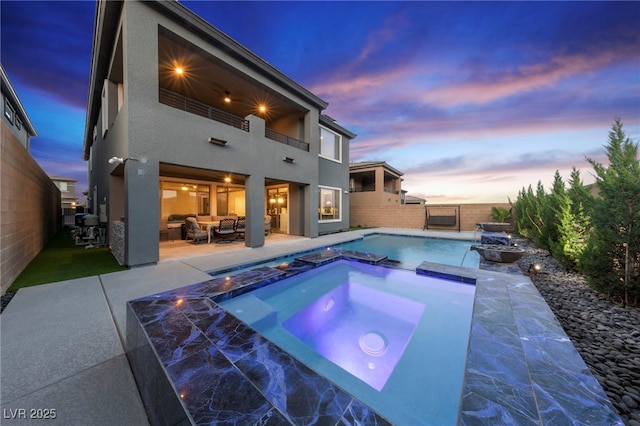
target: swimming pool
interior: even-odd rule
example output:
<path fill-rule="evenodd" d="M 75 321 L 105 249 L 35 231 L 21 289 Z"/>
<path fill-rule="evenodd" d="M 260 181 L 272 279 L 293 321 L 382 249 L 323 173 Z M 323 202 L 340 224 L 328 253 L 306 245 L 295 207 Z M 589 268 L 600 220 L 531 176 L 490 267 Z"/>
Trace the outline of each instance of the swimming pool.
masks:
<path fill-rule="evenodd" d="M 465 240 L 458 240 L 426 237 L 373 233 L 358 239 L 310 251 L 309 253 L 317 253 L 324 250 L 333 248 L 343 250 L 351 250 L 359 252 L 376 254 L 397 262 L 407 269 L 414 269 L 421 263 L 425 261 L 447 265 L 478 269 L 481 260 L 479 252 L 469 250 L 473 242 Z M 230 276 L 257 266 L 263 266 L 274 267 L 294 261 L 301 253 L 290 256 L 278 258 L 244 266 L 230 270 L 218 271 L 210 274 L 215 277 L 224 276 Z"/>
<path fill-rule="evenodd" d="M 222 307 L 305 364 L 376 410 L 395 424 L 419 424 L 426 418 L 432 424 L 454 424 L 457 420 L 465 368 L 475 286 L 416 274 L 412 272 L 345 260 L 338 260 L 305 273 L 253 291 L 220 303 Z"/>
<path fill-rule="evenodd" d="M 374 253 L 386 255 L 389 259 L 393 259 L 415 267 L 424 261 L 454 266 L 461 266 L 471 268 L 478 268 L 480 260 L 479 253 L 470 250 L 471 242 L 462 240 L 417 237 L 383 234 L 374 234 L 357 240 L 335 246 L 341 249 L 348 249 L 363 252 Z"/>
<path fill-rule="evenodd" d="M 215 422 L 230 424 L 390 424 L 376 412 L 376 407 L 362 402 L 297 360 L 220 306 L 223 301 L 256 288 L 270 286 L 285 278 L 307 273 L 329 261 L 352 257 L 353 253 L 340 254 L 338 250 L 325 250 L 328 244 L 320 236 L 314 246 L 325 249 L 312 255 L 313 248 L 300 250 L 298 260 L 262 267 L 246 256 L 240 273 L 217 277 L 182 287 L 177 281 L 174 289 L 127 301 L 126 352 L 151 424 L 209 424 Z M 464 382 L 457 424 L 597 424 L 624 425 L 530 279 L 520 273 L 486 270 L 486 262 L 481 262 L 479 270 L 425 262 L 415 269 L 419 275 L 471 279 L 476 283 Z M 384 256 L 364 256 L 352 258 L 374 264 L 385 264 Z M 374 339 L 365 343 L 374 350 L 379 347 Z M 439 396 L 428 403 L 439 404 Z M 404 267 L 390 262 L 388 266 Z M 429 418 L 420 424 L 430 424 Z"/>

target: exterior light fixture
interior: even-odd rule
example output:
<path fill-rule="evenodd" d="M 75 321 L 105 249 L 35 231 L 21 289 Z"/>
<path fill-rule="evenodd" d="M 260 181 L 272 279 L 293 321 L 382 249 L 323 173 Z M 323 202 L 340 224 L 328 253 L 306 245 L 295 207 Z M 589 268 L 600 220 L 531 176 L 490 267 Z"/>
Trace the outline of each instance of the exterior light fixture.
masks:
<path fill-rule="evenodd" d="M 231 182 L 231 178 L 229 177 L 225 177 L 224 180 L 225 183 L 229 183 Z"/>
<path fill-rule="evenodd" d="M 285 156 L 284 158 L 283 156 L 283 161 L 289 163 L 295 163 L 295 159 L 290 157 Z"/>
<path fill-rule="evenodd" d="M 225 103 L 231 103 L 232 101 L 231 96 L 230 98 L 230 94 L 229 92 L 225 92 L 225 95 L 223 99 Z"/>
<path fill-rule="evenodd" d="M 214 137 L 210 137 L 208 141 L 209 141 L 209 143 L 221 146 L 226 146 L 228 143 L 228 141 L 215 138 Z"/>
<path fill-rule="evenodd" d="M 183 68 L 178 66 L 178 67 L 175 68 L 175 73 L 178 75 L 183 75 L 184 71 Z"/>
<path fill-rule="evenodd" d="M 259 105 L 258 110 L 260 111 L 258 112 L 264 113 L 268 110 L 267 109 L 265 105 Z"/>
<path fill-rule="evenodd" d="M 143 164 L 147 162 L 147 157 L 140 158 L 140 159 L 132 157 L 125 157 L 127 158 L 120 157 L 116 157 L 114 156 L 108 160 L 109 164 L 123 164 L 130 160 L 135 161 L 139 161 Z"/>
<path fill-rule="evenodd" d="M 527 271 L 528 273 L 536 275 L 537 274 L 541 272 L 542 268 L 540 264 L 530 264 L 530 265 Z"/>

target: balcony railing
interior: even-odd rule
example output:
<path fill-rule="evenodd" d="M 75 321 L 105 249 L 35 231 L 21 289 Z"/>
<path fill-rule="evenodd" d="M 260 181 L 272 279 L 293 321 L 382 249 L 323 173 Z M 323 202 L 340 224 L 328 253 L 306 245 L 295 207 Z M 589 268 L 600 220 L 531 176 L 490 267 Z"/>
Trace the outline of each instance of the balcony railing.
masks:
<path fill-rule="evenodd" d="M 265 128 L 265 137 L 284 144 L 309 152 L 309 144 L 305 142 L 296 139 L 284 134 L 280 133 L 268 128 Z"/>
<path fill-rule="evenodd" d="M 240 129 L 249 133 L 249 121 L 208 105 L 160 87 L 159 92 L 159 102 L 166 105 L 179 109 Z"/>
<path fill-rule="evenodd" d="M 373 186 L 367 186 L 363 187 L 350 187 L 349 190 L 351 192 L 373 192 L 375 191 L 375 187 Z"/>
<path fill-rule="evenodd" d="M 393 194 L 397 194 L 400 192 L 396 190 L 394 190 L 396 189 L 384 187 L 384 192 Z"/>

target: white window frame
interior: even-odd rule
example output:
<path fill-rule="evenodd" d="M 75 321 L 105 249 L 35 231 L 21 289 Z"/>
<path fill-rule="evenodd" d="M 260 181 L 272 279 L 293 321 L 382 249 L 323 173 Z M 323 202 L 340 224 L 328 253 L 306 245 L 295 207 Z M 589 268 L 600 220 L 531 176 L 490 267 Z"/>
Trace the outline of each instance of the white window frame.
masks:
<path fill-rule="evenodd" d="M 319 193 L 318 204 L 319 208 L 318 217 L 318 223 L 333 223 L 342 221 L 342 211 L 343 207 L 342 192 L 341 188 L 319 185 Z M 322 209 L 325 208 L 323 204 L 322 195 L 322 189 L 336 191 L 338 195 L 334 197 L 339 201 L 338 210 L 338 218 L 328 219 L 322 219 Z"/>
<path fill-rule="evenodd" d="M 319 156 L 328 160 L 333 161 L 338 163 L 342 163 L 342 146 L 343 142 L 342 139 L 342 135 L 336 132 L 335 132 L 328 128 L 320 125 L 320 129 L 319 142 L 320 143 L 319 150 Z M 337 154 L 338 158 L 335 158 L 322 154 L 322 131 L 324 130 L 338 137 L 337 150 Z"/>

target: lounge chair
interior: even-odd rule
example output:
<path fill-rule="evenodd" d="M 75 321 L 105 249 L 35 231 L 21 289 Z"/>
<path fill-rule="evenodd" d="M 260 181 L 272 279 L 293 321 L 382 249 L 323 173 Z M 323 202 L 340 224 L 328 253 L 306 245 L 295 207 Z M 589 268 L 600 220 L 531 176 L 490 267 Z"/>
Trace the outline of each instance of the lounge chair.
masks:
<path fill-rule="evenodd" d="M 237 235 L 236 238 L 239 239 L 244 239 L 245 237 L 246 223 L 246 219 L 244 216 L 240 216 L 235 222 L 235 230 Z"/>
<path fill-rule="evenodd" d="M 235 219 L 225 218 L 226 219 L 221 219 L 219 225 L 214 229 L 214 233 L 220 236 L 220 239 L 215 243 L 228 243 L 232 242 L 235 238 L 236 232 L 235 225 L 236 221 Z"/>
<path fill-rule="evenodd" d="M 197 242 L 202 240 L 207 241 L 209 237 L 208 233 L 200 228 L 195 217 L 188 217 L 185 219 L 186 227 L 186 233 L 187 239 L 191 239 L 193 243 L 197 243 Z"/>

